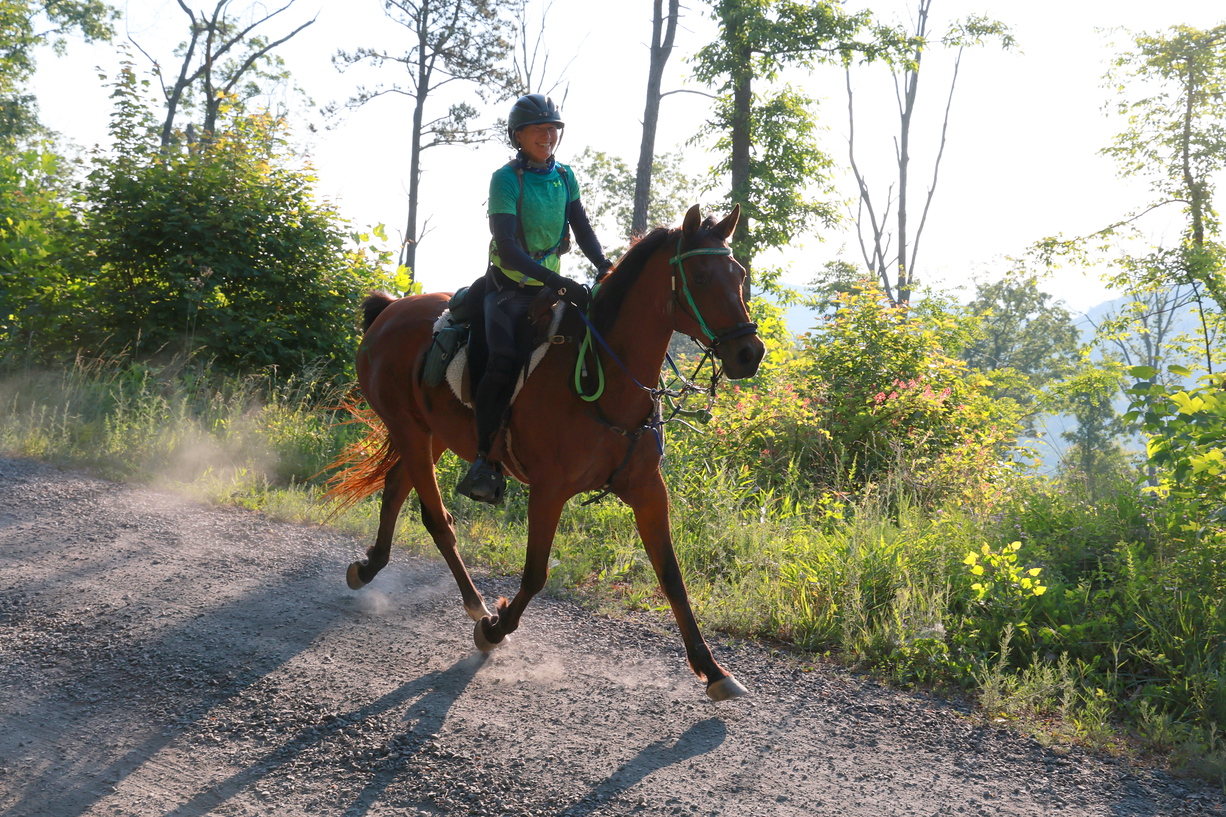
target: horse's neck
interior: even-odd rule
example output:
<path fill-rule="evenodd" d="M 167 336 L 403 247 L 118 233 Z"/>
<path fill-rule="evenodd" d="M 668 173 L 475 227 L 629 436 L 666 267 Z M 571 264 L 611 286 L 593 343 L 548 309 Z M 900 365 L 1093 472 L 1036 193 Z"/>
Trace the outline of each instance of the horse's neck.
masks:
<path fill-rule="evenodd" d="M 672 311 L 671 280 L 665 256 L 657 254 L 640 274 L 627 296 L 607 335 L 610 346 L 635 379 L 644 386 L 654 386 L 661 370 L 673 331 L 674 317 Z M 616 373 L 618 381 L 627 388 L 638 389 L 615 363 L 612 368 Z"/>

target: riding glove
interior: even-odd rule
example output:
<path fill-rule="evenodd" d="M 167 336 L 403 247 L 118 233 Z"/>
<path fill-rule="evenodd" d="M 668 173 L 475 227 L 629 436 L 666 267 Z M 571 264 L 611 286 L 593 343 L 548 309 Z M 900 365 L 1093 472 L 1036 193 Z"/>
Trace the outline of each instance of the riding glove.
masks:
<path fill-rule="evenodd" d="M 574 280 L 555 273 L 548 278 L 544 283 L 557 293 L 559 297 L 576 307 L 582 314 L 586 314 L 590 301 L 590 291 L 588 287 Z"/>

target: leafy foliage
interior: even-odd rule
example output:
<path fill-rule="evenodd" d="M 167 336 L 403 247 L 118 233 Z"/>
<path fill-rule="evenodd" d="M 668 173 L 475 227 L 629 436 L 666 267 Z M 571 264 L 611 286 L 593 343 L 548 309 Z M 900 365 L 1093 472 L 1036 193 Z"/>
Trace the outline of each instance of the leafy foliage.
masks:
<path fill-rule="evenodd" d="M 962 331 L 954 316 L 937 308 L 908 310 L 892 306 L 876 288 L 839 295 L 835 314 L 792 355 L 770 353 L 773 359 L 750 389 L 736 385 L 718 399 L 705 443 L 693 440 L 695 461 L 714 463 L 733 472 L 751 474 L 763 490 L 777 490 L 782 484 L 804 483 L 808 502 L 831 492 L 847 497 L 900 496 L 929 509 L 955 495 L 979 501 L 992 494 L 992 484 L 1002 475 L 1016 418 L 1010 406 L 992 401 L 988 381 L 945 352 L 961 342 Z"/>
<path fill-rule="evenodd" d="M 1134 367 L 1130 374 L 1140 379 L 1128 392 L 1134 399 L 1127 418 L 1139 422 L 1149 437 L 1147 450 L 1149 463 L 1157 473 L 1157 484 L 1150 489 L 1165 501 L 1165 518 L 1169 533 L 1176 541 L 1189 545 L 1204 543 L 1226 548 L 1226 400 L 1223 396 L 1222 376 L 1206 376 L 1198 387 L 1183 390 L 1166 386 L 1157 380 L 1157 371 L 1150 367 Z M 1187 375 L 1189 370 L 1174 367 L 1174 374 Z"/>
<path fill-rule="evenodd" d="M 836 311 L 823 329 L 807 339 L 805 352 L 798 364 L 807 393 L 822 405 L 833 454 L 844 474 L 869 484 L 900 468 L 927 502 L 955 487 L 975 493 L 986 487 L 996 468 L 997 459 L 1007 452 L 1017 417 L 1010 407 L 992 400 L 987 379 L 971 371 L 946 350 L 960 346 L 963 331 L 953 315 L 937 310 L 930 314 L 893 306 L 878 289 L 872 288 L 839 296 Z"/>
<path fill-rule="evenodd" d="M 25 149 L 0 150 L 0 356 L 8 356 L 11 362 L 38 357 L 37 351 L 64 335 L 65 326 L 56 302 L 79 284 L 68 270 L 76 250 L 77 218 L 69 206 L 70 192 L 63 159 L 44 145 Z"/>
<path fill-rule="evenodd" d="M 996 283 L 977 283 L 975 295 L 967 306 L 967 311 L 977 319 L 974 338 L 958 354 L 970 367 L 989 374 L 998 399 L 1013 401 L 1026 413 L 1025 429 L 1033 434 L 1033 416 L 1037 410 L 1037 393 L 1047 384 L 1071 372 L 1078 359 L 1079 333 L 1068 310 L 1060 303 L 1050 303 L 1052 297 L 1039 289 L 1035 276 L 1019 278 L 1007 276 Z"/>
<path fill-rule="evenodd" d="M 1073 416 L 1078 424 L 1074 429 L 1062 432 L 1062 437 L 1072 445 L 1064 457 L 1064 466 L 1086 481 L 1093 496 L 1098 493 L 1096 486 L 1103 475 L 1125 471 L 1124 452 L 1120 442 L 1126 435 L 1125 424 L 1113 404 L 1121 389 L 1123 378 L 1122 365 L 1110 360 L 1096 362 L 1086 359 L 1074 373 L 1050 387 L 1044 397 L 1045 407 L 1053 413 L 1065 413 Z"/>
<path fill-rule="evenodd" d="M 737 201 L 742 202 L 743 218 L 751 218 L 754 228 L 735 247 L 751 259 L 769 248 L 784 247 L 819 224 L 829 227 L 838 220 L 838 206 L 833 202 L 814 198 L 815 193 L 832 194 L 831 172 L 833 161 L 817 142 L 818 120 L 815 111 L 816 101 L 786 86 L 770 94 L 758 97 L 749 117 L 749 140 L 755 147 L 748 160 L 748 181 Z M 722 180 L 732 174 L 733 152 L 733 121 L 739 115 L 735 102 L 725 95 L 717 102 L 708 130 L 719 135 L 714 146 L 720 159 L 712 170 L 712 178 Z"/>
<path fill-rule="evenodd" d="M 35 55 L 39 46 L 50 44 L 57 54 L 62 54 L 66 47 L 66 36 L 72 32 L 79 32 L 87 42 L 109 41 L 114 33 L 113 23 L 119 13 L 101 0 L 0 0 L 0 140 L 11 140 L 36 133 L 39 129 L 33 95 L 25 94 L 25 87 L 35 70 Z"/>
<path fill-rule="evenodd" d="M 243 372 L 274 366 L 293 373 L 321 363 L 326 374 L 338 375 L 347 369 L 356 340 L 356 304 L 366 290 L 391 283 L 368 253 L 346 249 L 346 236 L 331 205 L 315 200 L 311 167 L 292 158 L 283 138 L 283 125 L 266 115 L 240 118 L 204 149 L 183 153 L 164 153 L 148 128 L 149 119 L 137 97 L 139 84 L 129 67 L 115 86 L 119 102 L 111 130 L 117 142 L 112 156 L 97 155 L 86 188 L 85 231 L 97 273 L 75 305 L 80 314 L 78 341 L 94 353 L 125 348 L 137 356 L 165 353 L 202 353 L 226 371 Z"/>
<path fill-rule="evenodd" d="M 574 165 L 584 183 L 583 196 L 586 211 L 593 220 L 611 217 L 619 235 L 626 239 L 632 235 L 633 199 L 636 184 L 635 171 L 622 159 L 587 147 L 575 161 Z M 690 200 L 692 183 L 681 170 L 681 154 L 661 154 L 654 157 L 652 165 L 652 183 L 647 214 L 649 224 L 659 226 L 671 226 L 679 223 L 684 213 L 694 202 Z"/>

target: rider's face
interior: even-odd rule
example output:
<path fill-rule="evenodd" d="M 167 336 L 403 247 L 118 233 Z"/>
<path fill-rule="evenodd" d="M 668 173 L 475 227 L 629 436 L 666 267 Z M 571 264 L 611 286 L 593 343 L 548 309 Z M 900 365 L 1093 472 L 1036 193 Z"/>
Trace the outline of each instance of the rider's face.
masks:
<path fill-rule="evenodd" d="M 531 160 L 540 163 L 546 162 L 553 154 L 558 142 L 559 134 L 558 126 L 551 123 L 536 124 L 528 125 L 515 132 L 520 147 L 525 155 Z"/>

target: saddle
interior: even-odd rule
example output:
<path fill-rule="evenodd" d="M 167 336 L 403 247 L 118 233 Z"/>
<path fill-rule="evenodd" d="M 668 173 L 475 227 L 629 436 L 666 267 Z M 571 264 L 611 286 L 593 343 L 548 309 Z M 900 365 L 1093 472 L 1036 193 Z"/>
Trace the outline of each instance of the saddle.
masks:
<path fill-rule="evenodd" d="M 468 356 L 469 341 L 472 324 L 484 317 L 479 307 L 482 299 L 474 297 L 470 287 L 463 287 L 453 295 L 433 326 L 433 341 L 427 353 L 421 376 L 426 385 L 439 386 L 445 379 L 460 402 L 471 408 L 473 404 L 473 382 Z M 529 314 L 533 337 L 532 348 L 527 365 L 521 369 L 512 398 L 512 403 L 525 382 L 543 358 L 549 346 L 566 342 L 566 337 L 557 334 L 566 305 L 549 290 L 542 287 L 542 293 Z"/>

